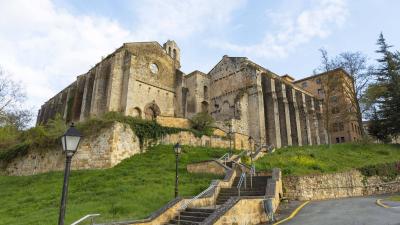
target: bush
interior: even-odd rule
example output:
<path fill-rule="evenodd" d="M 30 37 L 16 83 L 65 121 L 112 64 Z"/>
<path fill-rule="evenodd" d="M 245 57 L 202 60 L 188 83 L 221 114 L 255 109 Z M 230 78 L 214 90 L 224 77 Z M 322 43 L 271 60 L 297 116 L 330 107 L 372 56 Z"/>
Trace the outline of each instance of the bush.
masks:
<path fill-rule="evenodd" d="M 384 180 L 386 181 L 390 181 L 394 179 L 398 176 L 400 176 L 400 162 L 395 162 L 395 163 L 375 164 L 376 165 L 365 166 L 358 169 L 361 173 L 363 175 L 367 177 L 376 176 L 380 177 Z"/>
<path fill-rule="evenodd" d="M 192 128 L 206 135 L 211 136 L 213 131 L 214 120 L 208 113 L 202 112 L 197 114 L 191 119 L 191 124 Z"/>
<path fill-rule="evenodd" d="M 21 132 L 14 126 L 3 126 L 5 127 L 0 127 L 0 149 L 4 149 L 12 145 L 17 143 Z"/>
<path fill-rule="evenodd" d="M 368 177 L 373 176 L 378 176 L 388 181 L 395 179 L 396 177 L 400 175 L 400 162 L 396 162 L 394 163 L 376 164 L 374 165 L 366 166 L 358 169 L 363 175 Z"/>
<path fill-rule="evenodd" d="M 14 145 L 7 149 L 1 152 L 0 153 L 0 160 L 1 160 L 7 163 L 18 156 L 22 156 L 28 153 L 29 144 L 25 143 L 21 143 L 23 144 L 18 144 Z"/>

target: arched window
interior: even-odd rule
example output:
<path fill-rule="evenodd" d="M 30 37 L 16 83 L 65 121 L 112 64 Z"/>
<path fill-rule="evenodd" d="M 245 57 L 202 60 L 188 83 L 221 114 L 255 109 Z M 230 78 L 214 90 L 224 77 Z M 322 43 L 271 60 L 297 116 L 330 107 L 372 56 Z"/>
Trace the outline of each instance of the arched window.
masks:
<path fill-rule="evenodd" d="M 209 87 L 205 86 L 204 85 L 203 90 L 204 99 L 208 99 L 208 88 Z"/>
<path fill-rule="evenodd" d="M 145 118 L 151 120 L 155 120 L 157 116 L 161 115 L 160 114 L 160 110 L 158 106 L 158 105 L 153 102 L 154 103 L 151 103 L 147 104 L 144 110 Z"/>
<path fill-rule="evenodd" d="M 132 110 L 131 116 L 132 114 L 132 117 L 137 117 L 141 118 L 141 112 L 140 108 L 136 107 Z"/>
<path fill-rule="evenodd" d="M 176 52 L 177 53 L 176 49 L 173 49 L 172 59 L 173 57 L 175 60 L 176 56 Z"/>
<path fill-rule="evenodd" d="M 209 106 L 208 102 L 204 101 L 201 103 L 201 108 L 202 112 L 208 113 L 208 106 Z"/>
<path fill-rule="evenodd" d="M 172 56 L 171 55 L 171 47 L 169 47 L 168 50 L 168 55 Z"/>

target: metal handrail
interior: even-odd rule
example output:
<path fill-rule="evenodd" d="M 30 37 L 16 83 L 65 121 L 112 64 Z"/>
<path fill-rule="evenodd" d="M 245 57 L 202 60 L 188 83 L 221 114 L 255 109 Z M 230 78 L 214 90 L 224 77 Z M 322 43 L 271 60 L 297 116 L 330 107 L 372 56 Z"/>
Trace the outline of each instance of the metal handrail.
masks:
<path fill-rule="evenodd" d="M 91 224 L 93 225 L 94 223 L 94 217 L 100 216 L 100 214 L 89 214 L 72 223 L 71 225 L 77 225 L 82 222 L 90 218 L 91 218 Z"/>
<path fill-rule="evenodd" d="M 185 210 L 188 206 L 190 204 L 194 201 L 201 197 L 211 190 L 213 188 L 217 185 L 214 184 L 211 184 L 208 188 L 188 201 L 184 204 L 182 205 L 181 210 Z"/>
<path fill-rule="evenodd" d="M 245 189 L 247 188 L 246 179 L 246 174 L 247 173 L 243 172 L 242 173 L 239 180 L 237 187 L 238 191 L 238 195 L 240 198 L 240 188 L 241 188 L 243 181 L 245 184 Z"/>
<path fill-rule="evenodd" d="M 253 176 L 255 176 L 256 175 L 255 164 L 253 163 L 250 170 L 250 174 L 251 188 L 253 188 Z"/>
<path fill-rule="evenodd" d="M 224 165 L 226 166 L 226 163 L 230 157 L 230 154 L 229 153 L 225 153 L 222 157 L 219 158 L 219 160 L 224 161 Z"/>

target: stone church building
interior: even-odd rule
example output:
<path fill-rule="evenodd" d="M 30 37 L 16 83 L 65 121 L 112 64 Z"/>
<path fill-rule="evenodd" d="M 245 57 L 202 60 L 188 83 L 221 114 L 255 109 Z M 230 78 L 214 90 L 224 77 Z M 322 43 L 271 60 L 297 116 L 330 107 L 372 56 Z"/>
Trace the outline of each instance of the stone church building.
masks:
<path fill-rule="evenodd" d="M 234 132 L 251 136 L 259 143 L 263 143 L 280 147 L 294 145 L 315 145 L 327 143 L 327 134 L 324 127 L 322 116 L 323 111 L 321 102 L 311 93 L 294 84 L 286 75 L 282 77 L 268 70 L 244 57 L 233 57 L 225 56 L 207 73 L 196 71 L 186 74 L 180 70 L 180 49 L 174 41 L 168 41 L 162 46 L 157 42 L 141 42 L 127 43 L 105 58 L 86 73 L 78 76 L 75 81 L 44 104 L 39 111 L 36 124 L 44 124 L 58 113 L 68 122 L 75 121 L 83 121 L 88 118 L 99 116 L 110 111 L 117 111 L 129 116 L 140 117 L 144 119 L 154 119 L 158 117 L 166 117 L 189 118 L 200 112 L 207 112 L 216 120 L 216 124 L 223 130 L 227 130 L 227 124 L 231 125 Z"/>

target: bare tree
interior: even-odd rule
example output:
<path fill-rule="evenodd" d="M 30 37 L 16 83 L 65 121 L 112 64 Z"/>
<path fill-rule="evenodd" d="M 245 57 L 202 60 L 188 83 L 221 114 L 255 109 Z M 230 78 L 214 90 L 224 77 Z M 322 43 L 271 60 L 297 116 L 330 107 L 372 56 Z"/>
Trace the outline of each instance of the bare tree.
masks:
<path fill-rule="evenodd" d="M 360 52 L 344 52 L 335 57 L 331 59 L 328 56 L 328 52 L 324 49 L 320 49 L 321 55 L 321 65 L 316 71 L 322 72 L 326 72 L 337 68 L 341 68 L 345 70 L 350 76 L 352 80 L 350 80 L 343 82 L 344 86 L 342 91 L 347 98 L 350 102 L 350 108 L 346 111 L 355 115 L 360 126 L 362 125 L 362 114 L 369 108 L 365 105 L 361 105 L 360 100 L 364 98 L 365 93 L 368 86 L 374 73 L 374 70 L 372 66 L 368 66 L 367 61 L 367 57 Z M 362 134 L 364 135 L 364 131 L 365 130 L 361 129 Z"/>
<path fill-rule="evenodd" d="M 20 129 L 26 127 L 31 120 L 32 114 L 30 110 L 23 109 L 22 103 L 26 100 L 26 95 L 20 84 L 15 82 L 7 76 L 7 74 L 0 68 L 0 126 L 9 125 L 13 125 Z"/>

